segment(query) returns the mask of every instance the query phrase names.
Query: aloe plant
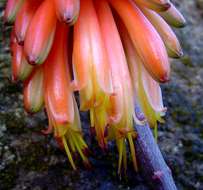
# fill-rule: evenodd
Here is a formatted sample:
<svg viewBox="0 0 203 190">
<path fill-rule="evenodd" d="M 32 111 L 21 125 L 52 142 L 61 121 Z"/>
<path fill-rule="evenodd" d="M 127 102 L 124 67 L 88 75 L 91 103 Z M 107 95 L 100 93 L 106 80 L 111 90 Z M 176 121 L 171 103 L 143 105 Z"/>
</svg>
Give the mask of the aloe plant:
<svg viewBox="0 0 203 190">
<path fill-rule="evenodd" d="M 73 154 L 78 152 L 86 166 L 90 167 L 87 154 L 88 147 L 83 137 L 78 108 L 75 98 L 75 92 L 79 92 L 80 106 L 80 111 L 88 111 L 90 115 L 90 128 L 94 133 L 102 150 L 107 148 L 108 141 L 115 141 L 118 149 L 118 171 L 119 175 L 122 169 L 127 170 L 127 148 L 128 144 L 134 169 L 139 170 L 136 153 L 137 133 L 133 125 L 145 126 L 147 121 L 154 130 L 155 139 L 157 136 L 157 122 L 164 122 L 163 117 L 166 111 L 162 99 L 160 84 L 170 80 L 170 63 L 168 57 L 177 58 L 182 57 L 182 50 L 179 42 L 171 27 L 181 27 L 185 25 L 185 20 L 181 14 L 169 0 L 66 0 L 7 0 L 4 17 L 6 22 L 14 24 L 11 36 L 12 68 L 13 79 L 24 81 L 24 99 L 25 109 L 29 112 L 38 112 L 44 105 L 49 121 L 49 126 L 43 133 L 51 133 L 65 150 L 71 165 L 76 170 Z M 134 108 L 135 105 L 141 108 L 142 114 L 137 113 Z"/>
</svg>

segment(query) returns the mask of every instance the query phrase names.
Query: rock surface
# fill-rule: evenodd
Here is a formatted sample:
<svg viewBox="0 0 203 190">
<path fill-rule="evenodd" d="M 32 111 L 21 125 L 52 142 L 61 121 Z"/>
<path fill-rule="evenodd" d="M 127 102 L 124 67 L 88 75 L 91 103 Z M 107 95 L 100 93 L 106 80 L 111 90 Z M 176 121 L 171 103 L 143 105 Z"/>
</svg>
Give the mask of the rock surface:
<svg viewBox="0 0 203 190">
<path fill-rule="evenodd" d="M 114 146 L 111 147 L 108 153 L 105 154 L 100 151 L 95 141 L 91 147 L 92 154 L 91 161 L 94 168 L 90 171 L 86 170 L 81 163 L 77 172 L 72 171 L 67 160 L 65 153 L 58 148 L 51 136 L 44 136 L 39 132 L 48 123 L 43 113 L 35 115 L 28 115 L 24 112 L 23 108 L 21 91 L 23 87 L 19 84 L 12 84 L 10 78 L 10 58 L 7 46 L 8 35 L 9 28 L 1 27 L 0 46 L 0 141 L 0 190 L 12 189 L 16 190 L 29 189 L 35 190 L 48 189 L 87 189 L 113 190 L 120 189 L 149 190 L 139 175 L 134 173 L 129 164 L 128 175 L 120 180 L 116 173 L 117 165 L 117 152 Z M 166 117 L 166 124 L 159 126 L 159 138 L 158 142 L 164 156 L 173 173 L 178 189 L 183 190 L 203 190 L 203 98 L 203 21 L 203 7 L 202 0 L 177 0 L 175 2 L 187 20 L 188 24 L 186 28 L 176 31 L 182 44 L 185 55 L 180 61 L 172 60 L 172 75 L 170 83 L 162 86 L 165 105 L 168 107 L 168 113 Z M 87 139 L 90 139 L 88 132 L 87 116 L 83 112 L 82 116 L 83 124 Z M 3 4 L 0 2 L 1 10 Z M 3 26 L 1 18 L 1 26 Z"/>
</svg>

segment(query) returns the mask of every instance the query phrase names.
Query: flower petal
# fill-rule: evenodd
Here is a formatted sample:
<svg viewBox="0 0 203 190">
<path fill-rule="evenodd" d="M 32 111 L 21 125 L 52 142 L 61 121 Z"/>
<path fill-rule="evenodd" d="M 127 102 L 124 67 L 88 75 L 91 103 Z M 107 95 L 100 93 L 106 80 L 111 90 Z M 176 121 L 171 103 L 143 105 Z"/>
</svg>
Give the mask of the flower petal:
<svg viewBox="0 0 203 190">
<path fill-rule="evenodd" d="M 16 15 L 20 9 L 23 4 L 25 0 L 8 0 L 6 6 L 5 10 L 4 17 L 5 22 L 9 23 L 13 23 L 15 21 Z"/>
<path fill-rule="evenodd" d="M 90 77 L 94 77 L 94 79 L 98 84 L 102 91 L 106 93 L 112 93 L 112 89 L 110 67 L 108 63 L 104 46 L 101 35 L 97 17 L 93 4 L 92 0 L 87 0 L 85 1 L 81 1 L 81 6 L 79 18 L 74 27 L 74 41 L 73 54 L 73 58 L 74 78 L 73 85 L 76 90 L 79 90 L 85 87 L 90 79 Z"/>
<path fill-rule="evenodd" d="M 26 56 L 28 60 L 31 64 L 42 64 L 47 57 L 50 50 L 53 42 L 56 25 L 57 17 L 56 19 L 55 8 L 53 2 L 49 0 L 44 0 L 43 2 L 37 10 L 30 24 L 26 33 L 25 40 L 24 48 Z"/>
<path fill-rule="evenodd" d="M 165 10 L 169 9 L 170 5 L 169 0 L 133 0 L 135 1 L 137 5 L 145 7 L 159 12 L 163 11 L 167 11 Z"/>
<path fill-rule="evenodd" d="M 80 9 L 80 0 L 54 0 L 56 9 L 56 13 L 59 20 L 61 21 L 69 24 L 72 25 L 75 23 L 78 17 Z"/>
<path fill-rule="evenodd" d="M 41 67 L 37 67 L 39 68 L 35 68 L 31 75 L 24 83 L 23 93 L 24 97 L 24 106 L 26 111 L 30 113 L 35 113 L 41 110 L 42 107 L 44 102 L 43 87 L 43 68 Z"/>
<path fill-rule="evenodd" d="M 160 35 L 167 49 L 168 55 L 173 58 L 180 58 L 183 54 L 180 44 L 175 34 L 168 24 L 156 13 L 152 11 L 146 9 L 142 9 L 145 15 L 153 25 Z"/>
<path fill-rule="evenodd" d="M 128 31 L 132 41 L 137 51 L 143 62 L 145 67 L 152 76 L 156 80 L 160 82 L 165 82 L 169 80 L 170 71 L 170 67 L 166 50 L 164 45 L 159 35 L 152 25 L 138 8 L 138 7 L 127 0 L 121 0 L 117 1 L 109 0 L 120 16 Z"/>
<path fill-rule="evenodd" d="M 169 4 L 171 4 L 170 8 L 166 11 L 165 12 L 161 12 L 159 13 L 164 19 L 168 24 L 174 27 L 179 28 L 184 27 L 186 25 L 186 21 L 182 14 L 180 13 L 172 3 Z"/>
<path fill-rule="evenodd" d="M 19 44 L 23 44 L 24 43 L 25 35 L 31 20 L 34 15 L 35 12 L 42 1 L 43 0 L 29 0 L 24 2 L 21 9 L 18 13 L 16 17 L 15 26 L 15 32 L 17 40 Z"/>
<path fill-rule="evenodd" d="M 74 119 L 74 114 L 73 95 L 70 86 L 70 75 L 68 65 L 67 44 L 63 42 L 67 42 L 68 28 L 65 24 L 58 23 L 55 37 L 52 49 L 44 65 L 44 70 L 45 78 L 44 82 L 45 94 L 45 103 L 48 114 L 55 126 L 64 126 L 69 123 L 72 123 Z"/>
<path fill-rule="evenodd" d="M 21 80 L 22 81 L 26 79 L 30 74 L 33 68 L 34 67 L 30 65 L 25 58 L 24 51 L 23 52 L 23 47 L 18 44 L 16 43 L 18 42 L 13 42 L 11 46 L 12 56 L 12 80 L 15 81 Z"/>
<path fill-rule="evenodd" d="M 138 103 L 147 119 L 151 127 L 157 127 L 157 121 L 163 122 L 162 121 L 161 116 L 163 116 L 167 108 L 163 107 L 162 97 L 159 85 L 156 81 L 154 81 L 144 68 L 143 65 L 142 61 L 134 48 L 132 43 L 128 35 L 123 35 L 123 43 L 125 47 L 127 59 L 128 59 L 128 63 L 133 83 L 134 89 L 134 94 L 136 99 L 136 103 Z"/>
</svg>

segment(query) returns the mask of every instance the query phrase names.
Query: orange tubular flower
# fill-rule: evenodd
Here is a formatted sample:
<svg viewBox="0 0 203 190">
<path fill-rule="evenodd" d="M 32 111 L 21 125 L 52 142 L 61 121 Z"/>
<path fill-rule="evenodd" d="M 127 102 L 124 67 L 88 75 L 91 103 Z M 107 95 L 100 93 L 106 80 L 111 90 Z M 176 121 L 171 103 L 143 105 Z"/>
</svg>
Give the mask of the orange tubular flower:
<svg viewBox="0 0 203 190">
<path fill-rule="evenodd" d="M 165 10 L 169 9 L 170 5 L 169 0 L 134 0 L 138 5 L 143 6 L 156 11 L 167 11 Z"/>
<path fill-rule="evenodd" d="M 56 13 L 59 20 L 69 24 L 72 25 L 75 23 L 78 17 L 80 8 L 80 0 L 54 0 L 56 8 Z"/>
<path fill-rule="evenodd" d="M 165 82 L 169 80 L 170 71 L 170 67 L 165 47 L 160 37 L 157 32 L 151 24 L 146 18 L 136 5 L 128 0 L 121 0 L 117 1 L 109 0 L 113 7 L 114 7 L 124 23 L 128 31 L 132 41 L 137 51 L 143 62 L 145 67 L 152 76 L 156 80 L 160 82 Z"/>
<path fill-rule="evenodd" d="M 168 57 L 177 58 L 181 57 L 182 51 L 178 40 L 170 26 L 181 27 L 185 24 L 185 20 L 169 0 L 28 0 L 8 0 L 5 12 L 5 21 L 10 22 L 15 22 L 12 32 L 10 45 L 12 57 L 12 76 L 14 81 L 23 80 L 24 105 L 28 112 L 37 112 L 44 105 L 48 117 L 49 127 L 42 132 L 46 134 L 52 133 L 60 146 L 65 150 L 72 168 L 77 169 L 74 160 L 74 154 L 79 153 L 85 166 L 91 167 L 87 157 L 88 147 L 83 138 L 79 112 L 74 92 L 78 91 L 80 111 L 88 111 L 90 115 L 90 128 L 102 149 L 106 150 L 109 141 L 115 141 L 118 151 L 118 173 L 121 174 L 122 168 L 126 171 L 127 167 L 128 149 L 135 170 L 139 169 L 136 159 L 134 143 L 137 135 L 133 125 L 135 124 L 142 125 L 147 121 L 154 130 L 154 135 L 157 140 L 157 122 L 162 123 L 166 110 L 163 103 L 160 83 L 168 82 L 170 75 L 170 66 Z M 143 113 L 138 113 L 134 108 L 137 104 Z"/>
<path fill-rule="evenodd" d="M 13 23 L 15 21 L 16 15 L 20 9 L 24 2 L 24 0 L 8 0 L 6 6 L 5 10 L 4 17 L 5 22 L 9 23 Z"/>
<path fill-rule="evenodd" d="M 113 135 L 116 140 L 118 148 L 119 154 L 119 167 L 118 171 L 120 174 L 122 160 L 124 165 L 124 168 L 126 168 L 126 154 L 124 146 L 125 146 L 125 139 L 128 139 L 130 146 L 131 153 L 133 162 L 135 169 L 137 169 L 137 165 L 135 156 L 135 152 L 133 142 L 131 142 L 134 136 L 135 132 L 133 128 L 133 117 L 135 116 L 134 112 L 132 86 L 130 76 L 128 69 L 126 60 L 125 55 L 121 41 L 111 10 L 106 0 L 95 1 L 98 16 L 100 23 L 102 33 L 105 44 L 105 47 L 107 51 L 108 57 L 112 72 L 114 94 L 112 96 L 113 101 L 110 100 L 109 105 L 110 109 L 113 109 L 113 115 L 110 114 L 110 125 L 109 130 Z M 134 118 L 136 122 L 140 124 L 141 122 L 138 121 L 138 119 Z M 114 48 L 114 51 L 111 50 Z"/>
<path fill-rule="evenodd" d="M 145 69 L 142 62 L 137 53 L 129 36 L 128 35 L 124 25 L 121 23 L 119 23 L 119 29 L 121 33 L 122 38 L 124 47 L 126 52 L 126 56 L 128 61 L 128 64 L 133 83 L 134 93 L 135 98 L 136 96 L 136 101 L 139 105 L 144 113 L 151 127 L 155 128 L 155 136 L 157 139 L 157 121 L 162 122 L 164 121 L 161 117 L 165 115 L 166 109 L 163 105 L 161 90 L 159 84 L 154 80 L 153 79 Z"/>
<path fill-rule="evenodd" d="M 48 0 L 44 0 L 40 6 L 37 10 L 29 26 L 25 37 L 25 41 L 24 48 L 26 56 L 30 64 L 41 64 L 46 58 L 47 57 L 52 45 L 53 40 L 55 31 L 57 18 L 56 17 L 55 11 L 54 4 L 52 1 Z"/>
<path fill-rule="evenodd" d="M 32 18 L 33 17 L 36 10 L 42 1 L 43 0 L 28 0 L 30 1 L 25 1 L 19 13 L 17 14 L 15 24 L 15 32 L 17 40 L 19 44 L 23 44 L 24 42 L 25 35 L 30 22 Z"/>
<path fill-rule="evenodd" d="M 12 80 L 15 81 L 21 80 L 22 81 L 26 79 L 30 74 L 33 68 L 31 65 L 29 65 L 26 59 L 24 54 L 23 47 L 18 44 L 15 39 L 14 40 L 11 45 L 12 57 Z M 14 36 L 13 38 L 15 38 Z"/>
<path fill-rule="evenodd" d="M 56 124 L 60 126 L 64 126 L 68 123 L 72 123 L 74 119 L 74 111 L 73 96 L 72 92 L 70 88 L 70 75 L 68 66 L 67 47 L 66 43 L 63 42 L 68 40 L 67 39 L 68 27 L 62 24 L 58 24 L 57 31 L 56 30 L 55 40 L 48 58 L 47 59 L 44 66 L 44 70 L 45 78 L 44 82 L 45 96 L 45 103 L 48 110 L 48 114 L 54 119 Z"/>
<path fill-rule="evenodd" d="M 74 38 L 73 59 L 74 75 L 75 79 L 72 83 L 75 90 L 79 90 L 87 87 L 92 93 L 88 91 L 88 96 L 91 97 L 95 94 L 98 89 L 97 88 L 101 89 L 101 91 L 108 93 L 112 93 L 111 78 L 111 73 L 109 64 L 108 64 L 102 39 L 96 13 L 94 9 L 92 0 L 88 0 L 84 1 L 81 1 L 81 5 L 80 14 L 78 20 L 75 25 L 74 30 Z"/>
<path fill-rule="evenodd" d="M 109 96 L 112 92 L 112 86 L 111 71 L 110 66 L 108 62 L 106 52 L 103 41 L 101 33 L 98 19 L 96 13 L 92 0 L 85 1 L 81 1 L 81 5 L 79 18 L 75 25 L 74 30 L 73 62 L 74 81 L 72 82 L 74 89 L 80 90 L 80 104 L 81 110 L 90 110 L 91 118 L 91 123 L 92 127 L 94 127 L 99 145 L 102 149 L 106 149 L 106 144 L 105 129 L 107 125 L 106 105 L 109 98 Z"/>
<path fill-rule="evenodd" d="M 24 94 L 24 106 L 27 112 L 30 113 L 34 113 L 40 111 L 43 105 L 44 100 L 43 91 L 43 68 L 41 67 L 37 67 L 39 68 L 35 68 L 31 75 L 24 83 L 23 96 Z"/>
<path fill-rule="evenodd" d="M 80 16 L 74 28 L 74 41 L 73 58 L 73 62 L 75 77 L 75 81 L 72 83 L 78 84 L 78 89 L 81 89 L 86 86 L 88 82 L 88 78 L 85 79 L 86 74 L 91 74 L 95 73 L 95 78 L 98 83 L 100 87 L 104 92 L 111 93 L 111 82 L 110 69 L 107 61 L 106 60 L 106 54 L 101 37 L 100 30 L 96 13 L 94 9 L 92 0 L 85 1 L 81 1 L 81 7 Z M 77 90 L 77 84 L 76 87 Z"/>
<path fill-rule="evenodd" d="M 45 105 L 46 110 L 49 118 L 49 123 L 50 127 L 54 127 L 54 133 L 57 138 L 61 138 L 65 149 L 69 158 L 69 160 L 73 168 L 76 169 L 75 165 L 71 156 L 68 144 L 66 143 L 66 139 L 68 139 L 69 144 L 72 150 L 73 151 L 77 150 L 81 156 L 86 165 L 88 164 L 87 158 L 82 151 L 86 149 L 87 147 L 81 136 L 81 131 L 79 117 L 77 108 L 70 85 L 70 74 L 68 66 L 67 44 L 63 42 L 67 42 L 67 36 L 69 28 L 64 24 L 59 24 L 58 22 L 54 42 L 50 53 L 44 65 L 44 72 L 45 78 L 44 83 Z"/>
<path fill-rule="evenodd" d="M 170 7 L 167 11 L 160 13 L 159 13 L 165 20 L 168 24 L 172 26 L 177 28 L 184 27 L 186 25 L 186 21 L 184 17 L 182 15 L 171 2 L 170 5 L 171 5 Z"/>
<path fill-rule="evenodd" d="M 160 35 L 167 49 L 168 55 L 173 58 L 179 58 L 181 57 L 183 53 L 179 42 L 175 34 L 168 24 L 156 13 L 152 11 L 146 9 L 142 9 L 145 15 L 153 25 Z"/>
</svg>

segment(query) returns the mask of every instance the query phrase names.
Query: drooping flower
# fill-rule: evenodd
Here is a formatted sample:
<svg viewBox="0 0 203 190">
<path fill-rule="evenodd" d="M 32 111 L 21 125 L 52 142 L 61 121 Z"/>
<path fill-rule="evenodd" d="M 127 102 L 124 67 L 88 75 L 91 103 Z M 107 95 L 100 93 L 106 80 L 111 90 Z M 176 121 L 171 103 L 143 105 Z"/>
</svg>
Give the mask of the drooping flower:
<svg viewBox="0 0 203 190">
<path fill-rule="evenodd" d="M 71 86 L 69 66 L 68 63 L 68 45 L 63 42 L 68 42 L 69 27 L 62 23 L 58 23 L 57 26 L 55 37 L 53 44 L 52 49 L 47 59 L 44 64 L 44 92 L 45 106 L 49 120 L 49 126 L 53 128 L 54 133 L 55 137 L 62 140 L 65 149 L 69 158 L 71 164 L 74 169 L 76 169 L 73 159 L 70 152 L 70 147 L 73 152 L 78 151 L 82 158 L 85 163 L 88 164 L 88 160 L 82 151 L 84 151 L 87 147 L 87 146 L 82 138 L 82 134 L 81 129 L 79 116 L 77 107 Z M 68 141 L 69 145 L 65 142 Z"/>
<path fill-rule="evenodd" d="M 168 0 L 134 0 L 137 4 L 138 5 L 143 6 L 147 8 L 151 9 L 155 11 L 161 12 L 162 11 L 166 11 L 170 6 L 170 1 Z"/>
<path fill-rule="evenodd" d="M 78 17 L 80 10 L 80 0 L 54 0 L 55 5 L 56 9 L 56 13 L 59 20 L 66 23 L 71 25 L 75 23 Z"/>
<path fill-rule="evenodd" d="M 143 8 L 142 10 L 145 15 L 153 25 L 158 32 L 164 43 L 169 57 L 176 58 L 177 58 L 181 57 L 183 53 L 179 42 L 175 34 L 168 24 L 164 21 L 164 19 L 160 17 L 157 13 L 154 12 Z"/>
<path fill-rule="evenodd" d="M 24 42 L 25 36 L 30 22 L 40 4 L 41 4 L 42 0 L 28 0 L 30 1 L 25 1 L 22 6 L 19 12 L 16 17 L 15 24 L 14 29 L 15 27 L 15 32 L 16 38 L 19 44 L 23 44 Z"/>
<path fill-rule="evenodd" d="M 33 69 L 33 68 L 27 61 L 25 57 L 25 56 L 24 52 L 23 47 L 18 44 L 14 33 L 15 33 L 14 28 L 11 34 L 10 51 L 11 49 L 12 57 L 11 65 L 12 71 L 12 79 L 13 81 L 17 81 L 19 80 L 23 81 L 27 78 L 28 78 L 30 74 Z"/>
<path fill-rule="evenodd" d="M 54 37 L 57 19 L 56 15 L 55 14 L 55 9 L 54 5 L 53 0 L 44 0 L 36 11 L 30 23 L 26 33 L 24 44 L 24 51 L 26 56 L 28 60 L 31 64 L 41 64 L 45 61 L 52 46 L 53 41 Z"/>
<path fill-rule="evenodd" d="M 165 82 L 169 80 L 170 68 L 168 59 L 165 47 L 158 33 L 153 26 L 147 19 L 138 7 L 130 1 L 122 0 L 117 1 L 109 0 L 121 18 L 125 25 L 127 29 L 131 39 L 134 44 L 135 48 L 139 55 L 142 60 L 145 67 L 148 71 L 157 81 L 161 82 Z"/>
<path fill-rule="evenodd" d="M 124 147 L 127 139 L 129 141 L 130 149 L 133 162 L 135 169 L 137 169 L 137 163 L 136 161 L 134 145 L 132 140 L 135 136 L 135 132 L 133 129 L 133 119 L 138 123 L 140 123 L 136 117 L 134 112 L 133 93 L 132 85 L 128 68 L 127 62 L 122 44 L 117 27 L 112 14 L 110 7 L 107 2 L 108 1 L 96 1 L 95 5 L 99 19 L 104 42 L 107 52 L 108 61 L 110 65 L 112 74 L 113 88 L 113 94 L 106 105 L 111 110 L 108 114 L 108 110 L 106 111 L 109 119 L 109 136 L 116 141 L 119 153 L 119 165 L 118 172 L 120 172 L 122 162 L 125 169 L 126 167 L 126 152 Z M 111 50 L 114 48 L 114 51 Z"/>
<path fill-rule="evenodd" d="M 163 102 L 160 84 L 168 81 L 170 77 L 170 65 L 168 57 L 177 58 L 182 56 L 181 46 L 171 27 L 181 27 L 185 25 L 185 21 L 183 17 L 169 0 L 40 0 L 8 0 L 5 11 L 5 21 L 9 23 L 15 22 L 12 33 L 10 46 L 12 55 L 12 75 L 14 80 L 21 80 L 24 84 L 24 99 L 25 109 L 29 112 L 38 112 L 44 105 L 48 118 L 48 127 L 43 131 L 45 134 L 52 133 L 59 144 L 66 152 L 71 165 L 76 170 L 74 156 L 76 152 L 80 155 L 85 165 L 90 166 L 87 156 L 88 147 L 83 138 L 79 112 L 75 97 L 75 92 L 79 92 L 80 111 L 88 111 L 90 115 L 90 128 L 98 141 L 99 146 L 103 149 L 108 149 L 108 141 L 115 141 L 119 152 L 118 163 L 118 173 L 127 168 L 127 149 L 129 149 L 134 168 L 138 169 L 136 158 L 136 148 L 134 144 L 137 135 L 133 125 L 137 124 L 141 125 L 147 121 L 154 130 L 156 139 L 158 122 L 162 122 L 166 111 Z M 134 105 L 139 105 L 145 117 L 138 115 L 134 109 Z"/>
<path fill-rule="evenodd" d="M 41 67 L 36 67 L 31 74 L 28 79 L 24 81 L 23 95 L 24 99 L 24 106 L 27 112 L 31 113 L 35 113 L 39 111 L 40 111 L 43 106 L 44 101 L 43 84 L 43 76 L 44 78 L 43 68 Z"/>
<path fill-rule="evenodd" d="M 159 13 L 161 16 L 162 17 L 163 17 L 168 24 L 172 26 L 177 28 L 184 27 L 186 25 L 186 21 L 182 15 L 170 1 L 170 8 L 167 10 L 163 12 L 159 12 Z"/>
<path fill-rule="evenodd" d="M 166 109 L 163 105 L 161 89 L 157 81 L 154 80 L 146 70 L 144 67 L 140 58 L 134 47 L 132 42 L 127 34 L 126 30 L 123 24 L 119 22 L 119 28 L 121 32 L 122 37 L 127 59 L 128 61 L 129 70 L 131 75 L 133 86 L 133 88 L 136 100 L 135 100 L 138 105 L 139 103 L 139 105 L 151 127 L 155 129 L 155 138 L 157 138 L 157 121 L 161 122 L 165 121 L 161 117 L 165 115 Z"/>
<path fill-rule="evenodd" d="M 4 17 L 5 22 L 9 23 L 13 23 L 15 20 L 16 16 L 24 2 L 24 0 L 8 0 L 6 6 L 5 10 Z"/>
</svg>

